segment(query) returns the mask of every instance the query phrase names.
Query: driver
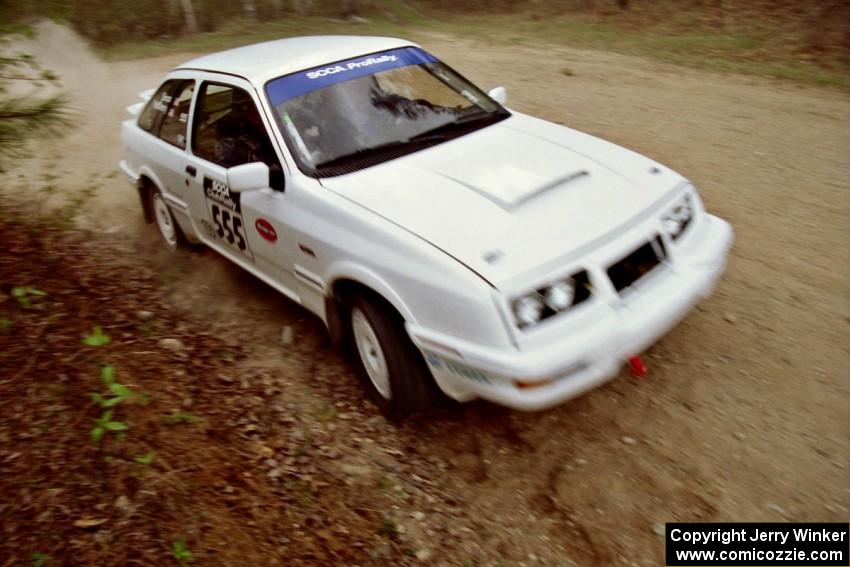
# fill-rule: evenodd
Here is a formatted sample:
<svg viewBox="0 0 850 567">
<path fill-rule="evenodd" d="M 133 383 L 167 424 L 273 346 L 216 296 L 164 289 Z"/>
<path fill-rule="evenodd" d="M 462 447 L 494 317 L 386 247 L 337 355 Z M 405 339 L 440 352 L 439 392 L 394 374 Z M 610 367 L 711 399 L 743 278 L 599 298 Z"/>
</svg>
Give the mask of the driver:
<svg viewBox="0 0 850 567">
<path fill-rule="evenodd" d="M 214 150 L 216 161 L 225 167 L 230 167 L 252 162 L 259 161 L 269 164 L 272 157 L 269 153 L 270 148 L 261 142 L 267 138 L 264 126 L 249 95 L 234 90 L 234 99 L 232 103 L 230 112 L 218 122 L 218 135 Z"/>
</svg>

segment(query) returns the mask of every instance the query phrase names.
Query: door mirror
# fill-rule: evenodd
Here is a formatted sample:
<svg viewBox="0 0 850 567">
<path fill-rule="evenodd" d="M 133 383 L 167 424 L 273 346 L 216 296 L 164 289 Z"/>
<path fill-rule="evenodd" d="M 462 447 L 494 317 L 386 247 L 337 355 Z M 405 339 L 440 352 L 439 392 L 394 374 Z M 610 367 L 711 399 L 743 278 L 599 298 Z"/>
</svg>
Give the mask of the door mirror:
<svg viewBox="0 0 850 567">
<path fill-rule="evenodd" d="M 227 182 L 229 189 L 233 192 L 238 193 L 269 188 L 270 184 L 270 173 L 269 168 L 265 163 L 259 162 L 253 162 L 228 168 L 227 171 Z"/>
<path fill-rule="evenodd" d="M 500 86 L 489 91 L 488 95 L 497 102 L 502 105 L 506 104 L 507 100 L 507 91 L 504 87 Z"/>
</svg>

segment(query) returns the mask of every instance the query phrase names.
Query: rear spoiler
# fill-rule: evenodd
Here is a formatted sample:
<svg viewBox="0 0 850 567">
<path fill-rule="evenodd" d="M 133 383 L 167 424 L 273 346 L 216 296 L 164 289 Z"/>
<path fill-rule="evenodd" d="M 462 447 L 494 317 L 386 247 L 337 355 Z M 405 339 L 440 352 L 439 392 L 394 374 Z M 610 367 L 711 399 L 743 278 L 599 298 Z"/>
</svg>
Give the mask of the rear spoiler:
<svg viewBox="0 0 850 567">
<path fill-rule="evenodd" d="M 149 89 L 139 93 L 139 98 L 142 99 L 141 102 L 136 103 L 127 107 L 126 110 L 131 116 L 135 116 L 139 114 L 149 99 L 154 95 L 155 89 Z"/>
</svg>

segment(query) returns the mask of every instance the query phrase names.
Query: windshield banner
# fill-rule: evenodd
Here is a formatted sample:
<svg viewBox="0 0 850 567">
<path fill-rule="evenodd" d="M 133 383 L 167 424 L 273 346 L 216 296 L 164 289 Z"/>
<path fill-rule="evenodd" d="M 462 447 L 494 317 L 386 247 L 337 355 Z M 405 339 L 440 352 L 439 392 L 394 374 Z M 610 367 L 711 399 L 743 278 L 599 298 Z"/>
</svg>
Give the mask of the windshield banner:
<svg viewBox="0 0 850 567">
<path fill-rule="evenodd" d="M 411 46 L 350 59 L 298 72 L 275 79 L 268 83 L 266 89 L 272 106 L 276 106 L 283 102 L 321 88 L 360 77 L 396 68 L 413 65 L 437 63 L 437 59 L 423 50 Z"/>
</svg>

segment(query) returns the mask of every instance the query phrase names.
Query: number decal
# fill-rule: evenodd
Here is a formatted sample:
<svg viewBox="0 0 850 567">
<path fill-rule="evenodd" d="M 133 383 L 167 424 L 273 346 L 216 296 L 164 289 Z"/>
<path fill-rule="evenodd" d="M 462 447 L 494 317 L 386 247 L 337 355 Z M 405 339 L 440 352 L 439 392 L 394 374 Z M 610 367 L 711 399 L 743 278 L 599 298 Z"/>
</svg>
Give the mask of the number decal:
<svg viewBox="0 0 850 567">
<path fill-rule="evenodd" d="M 244 225 L 239 202 L 239 195 L 231 194 L 226 184 L 204 177 L 204 192 L 208 206 L 209 216 L 213 223 L 209 226 L 212 230 L 207 234 L 222 244 L 230 247 L 239 252 L 253 261 L 253 256 L 248 246 L 244 231 Z"/>
<path fill-rule="evenodd" d="M 244 234 L 242 218 L 236 213 L 221 209 L 217 204 L 211 204 L 211 214 L 216 228 L 215 233 L 221 238 L 226 239 L 228 243 L 236 246 L 241 251 L 246 251 L 247 245 Z"/>
<path fill-rule="evenodd" d="M 222 211 L 222 222 L 228 243 L 233 244 L 235 240 L 232 230 L 230 227 L 231 216 L 230 212 L 225 210 L 226 211 Z"/>
<path fill-rule="evenodd" d="M 212 207 L 212 213 L 213 221 L 216 227 L 216 231 L 219 237 L 224 237 L 224 230 L 219 219 L 220 215 L 220 210 L 217 205 L 213 204 Z"/>
<path fill-rule="evenodd" d="M 232 225 L 235 236 L 238 240 L 237 245 L 239 249 L 244 251 L 246 248 L 246 242 L 242 230 L 243 225 L 241 217 L 234 216 Z"/>
</svg>

